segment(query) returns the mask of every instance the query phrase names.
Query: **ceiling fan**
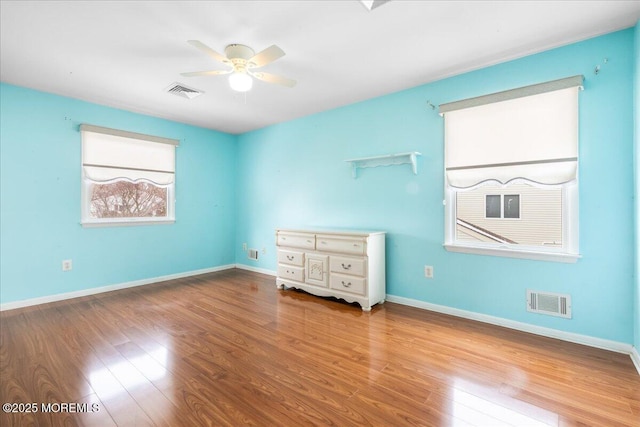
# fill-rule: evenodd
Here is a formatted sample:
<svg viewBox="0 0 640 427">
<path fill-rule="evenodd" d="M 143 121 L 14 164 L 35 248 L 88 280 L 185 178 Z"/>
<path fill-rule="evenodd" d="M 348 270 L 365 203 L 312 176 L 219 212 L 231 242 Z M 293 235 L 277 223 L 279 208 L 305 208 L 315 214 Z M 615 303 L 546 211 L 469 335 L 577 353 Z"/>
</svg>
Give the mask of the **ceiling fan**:
<svg viewBox="0 0 640 427">
<path fill-rule="evenodd" d="M 273 74 L 260 71 L 254 71 L 254 69 L 260 68 L 276 60 L 285 55 L 284 51 L 277 46 L 273 45 L 256 54 L 250 47 L 240 44 L 230 44 L 224 49 L 225 55 L 219 53 L 197 40 L 189 40 L 188 43 L 205 53 L 215 60 L 224 64 L 232 68 L 225 70 L 215 70 L 181 73 L 182 76 L 189 77 L 231 74 L 229 77 L 229 82 L 232 89 L 241 92 L 245 92 L 251 89 L 253 82 L 252 76 L 263 81 L 269 83 L 277 84 L 288 87 L 292 87 L 296 85 L 296 81 L 288 78 Z"/>
</svg>

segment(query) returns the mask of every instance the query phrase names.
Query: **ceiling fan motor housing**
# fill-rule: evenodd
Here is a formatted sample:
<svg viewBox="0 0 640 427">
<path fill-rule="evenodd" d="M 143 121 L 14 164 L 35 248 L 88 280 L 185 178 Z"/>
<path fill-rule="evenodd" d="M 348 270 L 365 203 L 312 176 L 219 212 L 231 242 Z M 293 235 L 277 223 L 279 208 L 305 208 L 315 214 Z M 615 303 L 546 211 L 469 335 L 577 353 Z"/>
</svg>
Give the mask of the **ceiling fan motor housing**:
<svg viewBox="0 0 640 427">
<path fill-rule="evenodd" d="M 254 50 L 249 47 L 245 45 L 239 44 L 229 44 L 225 49 L 225 54 L 232 63 L 234 67 L 234 71 L 237 73 L 245 73 L 247 66 L 247 61 L 252 58 L 255 54 Z"/>
<path fill-rule="evenodd" d="M 225 49 L 225 54 L 230 60 L 237 59 L 242 59 L 246 61 L 252 58 L 255 54 L 254 50 L 249 47 L 245 45 L 239 44 L 229 44 Z"/>
</svg>

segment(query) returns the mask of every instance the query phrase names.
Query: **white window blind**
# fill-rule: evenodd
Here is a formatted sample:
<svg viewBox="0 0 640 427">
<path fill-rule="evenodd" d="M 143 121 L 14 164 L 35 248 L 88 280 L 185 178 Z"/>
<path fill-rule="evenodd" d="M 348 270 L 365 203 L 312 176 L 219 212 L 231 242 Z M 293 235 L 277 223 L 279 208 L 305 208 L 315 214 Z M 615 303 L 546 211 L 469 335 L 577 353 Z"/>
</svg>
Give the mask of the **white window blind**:
<svg viewBox="0 0 640 427">
<path fill-rule="evenodd" d="M 583 80 L 582 75 L 442 105 L 439 110 L 445 116 L 445 159 L 446 177 L 449 185 L 456 188 L 469 188 L 486 181 L 497 181 L 503 184 L 520 178 L 538 183 L 550 185 L 568 183 L 576 178 L 578 155 L 578 90 Z"/>
<path fill-rule="evenodd" d="M 170 185 L 174 182 L 175 168 L 175 148 L 180 141 L 171 139 L 82 124 L 80 128 L 82 135 L 82 162 L 85 179 L 102 183 L 117 180 L 126 180 L 131 182 L 146 181 L 162 186 Z"/>
</svg>

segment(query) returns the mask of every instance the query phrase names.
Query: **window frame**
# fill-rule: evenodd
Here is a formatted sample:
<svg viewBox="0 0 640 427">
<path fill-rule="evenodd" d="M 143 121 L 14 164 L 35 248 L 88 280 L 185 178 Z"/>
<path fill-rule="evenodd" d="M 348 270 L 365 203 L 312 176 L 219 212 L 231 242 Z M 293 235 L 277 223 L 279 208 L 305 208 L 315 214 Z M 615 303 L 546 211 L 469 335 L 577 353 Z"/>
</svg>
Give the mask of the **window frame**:
<svg viewBox="0 0 640 427">
<path fill-rule="evenodd" d="M 171 224 L 175 223 L 175 182 L 166 186 L 167 190 L 167 217 L 141 217 L 119 218 L 92 218 L 90 214 L 91 190 L 92 181 L 86 178 L 83 171 L 82 176 L 81 207 L 81 225 L 86 228 L 100 227 L 123 226 L 153 225 L 164 224 Z"/>
<path fill-rule="evenodd" d="M 445 232 L 444 247 L 447 251 L 452 252 L 495 256 L 524 259 L 570 263 L 575 263 L 582 256 L 578 253 L 579 243 L 579 212 L 578 198 L 579 192 L 578 183 L 579 179 L 561 185 L 563 202 L 562 207 L 562 233 L 563 245 L 559 248 L 523 245 L 515 245 L 504 243 L 464 242 L 456 240 L 456 195 L 458 191 L 456 188 L 449 186 L 445 176 L 444 202 Z"/>
<path fill-rule="evenodd" d="M 167 189 L 167 215 L 164 217 L 137 217 L 115 218 L 92 218 L 90 210 L 92 192 L 91 187 L 93 183 L 101 184 L 101 182 L 91 180 L 87 176 L 83 161 L 84 157 L 81 154 L 81 189 L 80 222 L 81 226 L 85 228 L 123 226 L 157 225 L 162 224 L 171 224 L 175 223 L 175 197 L 176 173 L 174 172 L 173 181 L 169 184 L 160 186 Z M 84 143 L 82 133 L 84 131 L 134 139 L 161 144 L 169 144 L 175 146 L 174 151 L 178 146 L 178 141 L 172 139 L 107 128 L 91 125 L 84 124 L 79 127 L 81 138 L 81 153 L 84 148 Z M 175 172 L 176 158 L 174 153 L 173 162 Z"/>
</svg>

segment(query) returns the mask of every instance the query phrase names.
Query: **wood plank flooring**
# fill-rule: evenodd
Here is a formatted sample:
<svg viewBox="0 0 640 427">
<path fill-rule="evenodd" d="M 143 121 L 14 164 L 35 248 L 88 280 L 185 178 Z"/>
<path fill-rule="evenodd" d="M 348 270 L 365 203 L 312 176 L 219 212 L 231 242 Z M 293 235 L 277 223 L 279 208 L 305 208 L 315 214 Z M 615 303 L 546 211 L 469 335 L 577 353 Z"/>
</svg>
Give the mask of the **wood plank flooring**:
<svg viewBox="0 0 640 427">
<path fill-rule="evenodd" d="M 627 356 L 390 303 L 375 306 L 370 314 L 362 312 L 359 306 L 316 297 L 294 290 L 277 290 L 273 277 L 240 270 L 226 271 L 0 313 L 0 403 L 13 403 L 13 409 L 31 409 L 31 413 L 0 413 L 1 426 L 277 426 L 333 425 L 350 426 L 640 426 L 640 376 Z"/>
</svg>

